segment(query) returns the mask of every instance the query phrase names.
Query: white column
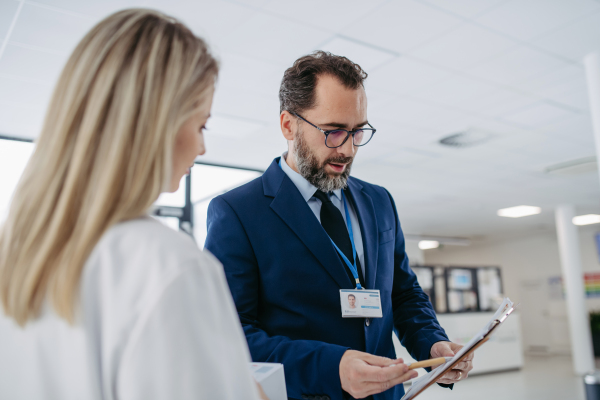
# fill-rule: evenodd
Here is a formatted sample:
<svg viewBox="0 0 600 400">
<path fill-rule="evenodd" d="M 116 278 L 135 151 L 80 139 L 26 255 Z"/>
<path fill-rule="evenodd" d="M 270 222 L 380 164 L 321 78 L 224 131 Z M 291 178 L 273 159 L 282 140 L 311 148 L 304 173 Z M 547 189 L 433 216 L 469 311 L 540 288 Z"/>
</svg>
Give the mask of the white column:
<svg viewBox="0 0 600 400">
<path fill-rule="evenodd" d="M 595 369 L 591 334 L 586 304 L 579 246 L 578 228 L 571 222 L 576 213 L 573 205 L 561 205 L 557 207 L 555 215 L 563 281 L 565 286 L 570 335 L 572 354 L 575 373 L 581 375 L 591 372 Z"/>
<path fill-rule="evenodd" d="M 587 55 L 584 59 L 584 63 L 586 72 L 591 115 L 592 119 L 592 124 L 595 137 L 596 151 L 598 162 L 599 173 L 600 171 L 600 53 L 596 52 Z"/>
</svg>

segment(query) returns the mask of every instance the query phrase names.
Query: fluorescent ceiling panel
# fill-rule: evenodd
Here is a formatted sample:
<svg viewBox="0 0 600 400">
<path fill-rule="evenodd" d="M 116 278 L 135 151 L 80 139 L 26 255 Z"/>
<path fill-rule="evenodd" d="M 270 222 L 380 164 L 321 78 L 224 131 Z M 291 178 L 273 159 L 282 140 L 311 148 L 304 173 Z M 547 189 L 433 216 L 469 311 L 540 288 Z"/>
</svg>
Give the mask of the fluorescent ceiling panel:
<svg viewBox="0 0 600 400">
<path fill-rule="evenodd" d="M 434 249 L 439 247 L 439 243 L 438 241 L 428 240 L 420 240 L 418 244 L 419 249 L 423 250 L 430 249 Z"/>
<path fill-rule="evenodd" d="M 359 43 L 340 37 L 336 37 L 319 47 L 319 49 L 330 52 L 333 54 L 343 56 L 360 65 L 362 69 L 368 73 L 377 67 L 395 58 L 397 56 L 393 53 L 388 51 L 383 51 L 372 46 Z"/>
<path fill-rule="evenodd" d="M 594 214 L 590 214 L 586 215 L 583 215 L 574 217 L 572 221 L 573 223 L 574 224 L 579 226 L 600 223 L 600 215 Z"/>
<path fill-rule="evenodd" d="M 540 207 L 522 205 L 520 206 L 512 207 L 498 210 L 497 213 L 498 216 L 513 218 L 517 218 L 534 215 L 542 213 Z"/>
</svg>

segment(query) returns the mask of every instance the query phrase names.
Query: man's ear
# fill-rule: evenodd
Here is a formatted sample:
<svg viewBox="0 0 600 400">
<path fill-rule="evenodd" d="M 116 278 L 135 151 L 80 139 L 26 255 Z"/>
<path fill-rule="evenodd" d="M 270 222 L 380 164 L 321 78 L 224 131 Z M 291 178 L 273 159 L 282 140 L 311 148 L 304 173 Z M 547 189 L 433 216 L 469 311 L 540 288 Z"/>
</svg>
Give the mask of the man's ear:
<svg viewBox="0 0 600 400">
<path fill-rule="evenodd" d="M 283 135 L 285 139 L 290 141 L 294 139 L 294 133 L 293 135 L 292 125 L 295 123 L 294 118 L 289 112 L 284 110 L 280 115 L 280 127 Z"/>
</svg>

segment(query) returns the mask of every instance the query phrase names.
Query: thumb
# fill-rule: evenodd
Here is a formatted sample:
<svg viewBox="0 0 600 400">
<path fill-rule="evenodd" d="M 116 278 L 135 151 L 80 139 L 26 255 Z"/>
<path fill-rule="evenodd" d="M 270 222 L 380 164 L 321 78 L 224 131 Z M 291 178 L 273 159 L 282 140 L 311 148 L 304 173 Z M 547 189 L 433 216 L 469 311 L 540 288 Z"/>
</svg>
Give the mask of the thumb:
<svg viewBox="0 0 600 400">
<path fill-rule="evenodd" d="M 440 357 L 454 357 L 455 355 L 450 346 L 448 343 L 443 343 L 443 344 L 440 349 L 439 354 L 440 352 Z"/>
</svg>

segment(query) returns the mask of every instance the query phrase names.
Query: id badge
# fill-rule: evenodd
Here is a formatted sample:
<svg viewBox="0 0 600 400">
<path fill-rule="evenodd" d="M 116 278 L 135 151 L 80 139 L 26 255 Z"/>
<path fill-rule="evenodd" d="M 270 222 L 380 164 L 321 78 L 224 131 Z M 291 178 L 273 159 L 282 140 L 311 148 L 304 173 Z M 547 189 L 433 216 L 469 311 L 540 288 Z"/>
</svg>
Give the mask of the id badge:
<svg viewBox="0 0 600 400">
<path fill-rule="evenodd" d="M 382 312 L 380 291 L 376 290 L 340 289 L 340 295 L 342 314 L 342 318 L 382 318 Z"/>
</svg>

